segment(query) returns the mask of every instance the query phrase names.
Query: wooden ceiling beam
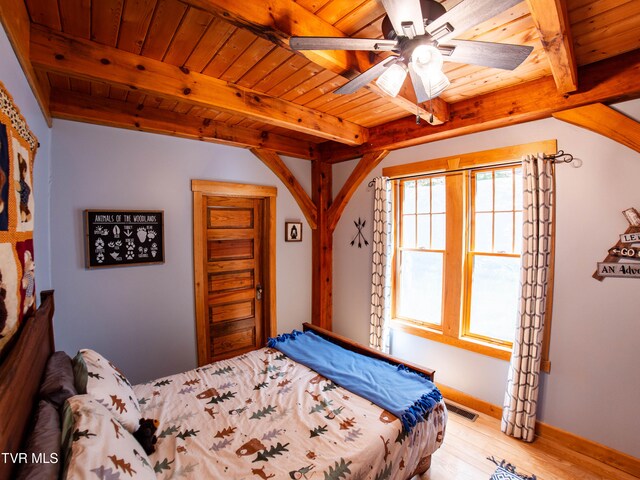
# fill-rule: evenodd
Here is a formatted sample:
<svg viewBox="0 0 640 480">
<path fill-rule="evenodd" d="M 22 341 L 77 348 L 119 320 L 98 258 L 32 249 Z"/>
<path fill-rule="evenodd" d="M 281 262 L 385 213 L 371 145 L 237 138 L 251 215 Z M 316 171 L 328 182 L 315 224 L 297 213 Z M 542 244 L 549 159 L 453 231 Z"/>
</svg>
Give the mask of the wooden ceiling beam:
<svg viewBox="0 0 640 480">
<path fill-rule="evenodd" d="M 332 330 L 332 319 L 333 301 L 332 297 L 333 285 L 333 233 L 328 227 L 328 213 L 332 200 L 332 185 L 333 181 L 332 166 L 322 161 L 312 161 L 312 199 L 317 208 L 318 218 L 318 228 L 312 231 L 312 323 L 328 330 Z"/>
<path fill-rule="evenodd" d="M 550 64 L 552 73 L 559 93 L 564 94 L 577 90 L 578 86 L 577 64 L 573 48 L 573 41 L 570 28 L 570 22 L 567 10 L 566 0 L 527 0 L 530 12 Z"/>
<path fill-rule="evenodd" d="M 558 119 L 589 130 L 607 137 L 640 153 L 640 123 L 609 107 L 601 103 L 594 104 L 554 113 L 553 117 Z"/>
<path fill-rule="evenodd" d="M 346 206 L 358 187 L 369 173 L 388 155 L 389 151 L 385 150 L 365 154 L 356 166 L 340 191 L 333 201 L 328 212 L 328 227 L 332 233 L 337 225 Z"/>
<path fill-rule="evenodd" d="M 309 159 L 316 159 L 316 145 L 267 132 L 223 124 L 210 119 L 177 113 L 167 110 L 148 107 L 111 99 L 95 97 L 83 94 L 53 90 L 50 103 L 52 115 L 56 118 L 174 136 L 246 148 L 257 148 L 270 150 L 294 157 Z"/>
<path fill-rule="evenodd" d="M 42 83 L 38 81 L 35 71 L 30 60 L 29 50 L 30 46 L 30 18 L 24 0 L 4 0 L 0 2 L 0 21 L 3 26 L 15 53 L 38 104 L 49 127 L 52 126 L 51 114 L 49 110 L 49 97 L 50 91 L 49 84 Z"/>
<path fill-rule="evenodd" d="M 346 37 L 342 31 L 292 0 L 264 0 L 258 9 L 252 1 L 232 0 L 181 0 L 185 3 L 217 15 L 236 26 L 245 29 L 282 47 L 291 50 L 288 37 L 295 36 Z M 367 52 L 333 51 L 323 50 L 321 51 L 304 51 L 304 56 L 318 65 L 348 79 L 352 78 L 358 73 L 363 72 L 373 65 Z M 433 124 L 436 125 L 448 121 L 448 103 L 438 97 L 432 100 L 432 108 L 428 111 L 416 104 L 416 99 L 413 88 L 404 88 L 397 97 L 388 97 L 373 81 L 365 88 L 397 105 L 413 115 L 419 114 L 425 121 L 429 122 L 433 111 Z"/>
<path fill-rule="evenodd" d="M 640 50 L 636 50 L 579 68 L 580 86 L 575 94 L 559 94 L 551 76 L 451 104 L 451 120 L 446 125 L 438 126 L 417 125 L 410 119 L 402 119 L 378 126 L 370 129 L 370 141 L 357 148 L 346 148 L 330 142 L 320 145 L 320 156 L 331 164 L 360 157 L 367 153 L 382 150 L 393 150 L 483 131 L 550 117 L 553 113 L 594 103 L 611 103 L 640 98 Z"/>
<path fill-rule="evenodd" d="M 277 153 L 273 151 L 256 148 L 252 148 L 251 152 L 265 164 L 284 184 L 297 202 L 311 229 L 317 229 L 317 210 L 316 206 L 296 178 Z"/>
<path fill-rule="evenodd" d="M 114 84 L 130 90 L 136 90 L 171 100 L 233 113 L 292 130 L 352 145 L 359 145 L 368 138 L 367 129 L 359 125 L 289 102 L 198 73 L 138 55 L 34 26 L 31 31 L 31 59 L 34 66 L 64 75 Z"/>
</svg>

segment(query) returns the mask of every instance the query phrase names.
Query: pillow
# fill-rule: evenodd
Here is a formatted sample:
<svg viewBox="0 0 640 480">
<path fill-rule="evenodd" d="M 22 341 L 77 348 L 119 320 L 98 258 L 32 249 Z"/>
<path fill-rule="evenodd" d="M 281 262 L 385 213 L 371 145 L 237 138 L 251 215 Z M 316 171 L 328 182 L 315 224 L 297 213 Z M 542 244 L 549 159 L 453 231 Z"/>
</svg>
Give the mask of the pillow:
<svg viewBox="0 0 640 480">
<path fill-rule="evenodd" d="M 57 406 L 53 405 L 45 400 L 39 400 L 34 427 L 30 433 L 23 451 L 27 453 L 27 463 L 19 463 L 15 480 L 56 480 L 60 477 L 61 465 L 60 453 L 61 449 L 61 434 L 60 417 Z"/>
<path fill-rule="evenodd" d="M 138 401 L 127 378 L 110 362 L 98 353 L 89 349 L 79 350 L 73 361 L 76 388 L 79 394 L 89 394 L 93 396 L 112 413 L 115 418 L 130 432 L 137 430 L 141 416 Z"/>
<path fill-rule="evenodd" d="M 144 450 L 130 433 L 125 429 L 97 399 L 90 395 L 78 395 L 68 399 L 64 406 L 63 447 L 65 458 L 64 479 L 96 479 L 134 478 L 138 480 L 157 479 Z"/>
<path fill-rule="evenodd" d="M 54 353 L 49 359 L 46 366 L 44 376 L 40 390 L 40 397 L 50 402 L 58 408 L 62 407 L 67 398 L 77 394 L 74 382 L 74 377 L 72 361 L 70 357 L 63 351 L 59 351 Z"/>
</svg>

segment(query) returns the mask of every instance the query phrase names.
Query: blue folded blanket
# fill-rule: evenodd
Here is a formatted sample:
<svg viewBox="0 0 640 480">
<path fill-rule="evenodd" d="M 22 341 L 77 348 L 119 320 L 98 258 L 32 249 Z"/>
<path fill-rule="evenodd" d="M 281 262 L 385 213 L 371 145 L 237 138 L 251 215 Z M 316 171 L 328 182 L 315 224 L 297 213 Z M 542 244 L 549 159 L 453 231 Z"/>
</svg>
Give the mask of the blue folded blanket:
<svg viewBox="0 0 640 480">
<path fill-rule="evenodd" d="M 442 395 L 432 382 L 402 365 L 397 366 L 347 350 L 322 338 L 310 331 L 304 333 L 295 330 L 290 334 L 285 334 L 269 339 L 268 346 L 277 349 L 292 359 L 314 370 L 335 383 L 385 409 L 400 419 L 407 433 L 442 399 Z"/>
</svg>

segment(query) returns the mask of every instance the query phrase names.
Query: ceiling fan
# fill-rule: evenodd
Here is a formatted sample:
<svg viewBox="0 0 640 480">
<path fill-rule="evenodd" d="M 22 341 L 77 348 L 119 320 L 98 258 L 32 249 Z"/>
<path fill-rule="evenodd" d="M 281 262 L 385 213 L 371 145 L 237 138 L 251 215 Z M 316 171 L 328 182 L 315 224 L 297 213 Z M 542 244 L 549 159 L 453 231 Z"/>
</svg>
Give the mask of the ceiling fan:
<svg viewBox="0 0 640 480">
<path fill-rule="evenodd" d="M 395 97 L 409 73 L 419 104 L 440 95 L 451 84 L 442 70 L 443 61 L 449 61 L 512 70 L 519 66 L 528 56 L 534 47 L 529 46 L 465 40 L 455 40 L 456 36 L 517 4 L 523 0 L 464 0 L 448 11 L 436 0 L 380 0 L 386 12 L 382 25 L 383 39 L 375 39 L 340 37 L 290 37 L 290 47 L 295 50 L 346 50 L 389 51 L 395 53 L 352 79 L 333 93 L 342 94 L 353 93 L 377 78 L 376 84 L 386 93 Z"/>
</svg>

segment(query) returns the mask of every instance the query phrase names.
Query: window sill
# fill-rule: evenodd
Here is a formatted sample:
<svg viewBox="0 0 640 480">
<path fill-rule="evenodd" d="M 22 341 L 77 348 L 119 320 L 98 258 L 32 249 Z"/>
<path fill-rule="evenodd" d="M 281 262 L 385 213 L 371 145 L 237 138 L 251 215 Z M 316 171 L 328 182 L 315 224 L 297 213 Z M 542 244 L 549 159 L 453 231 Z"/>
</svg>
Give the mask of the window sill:
<svg viewBox="0 0 640 480">
<path fill-rule="evenodd" d="M 442 332 L 404 320 L 398 319 L 393 319 L 391 323 L 392 329 L 399 330 L 420 337 L 478 353 L 510 362 L 511 354 L 511 349 L 509 348 L 479 341 L 474 339 L 461 338 L 457 338 L 444 335 Z"/>
<path fill-rule="evenodd" d="M 391 328 L 395 330 L 399 330 L 406 333 L 467 350 L 495 358 L 506 361 L 510 361 L 511 357 L 511 348 L 492 344 L 469 338 L 458 338 L 446 336 L 441 332 L 401 319 L 393 319 L 391 323 Z M 543 359 L 541 363 L 541 370 L 549 374 L 551 365 L 550 361 Z"/>
</svg>

